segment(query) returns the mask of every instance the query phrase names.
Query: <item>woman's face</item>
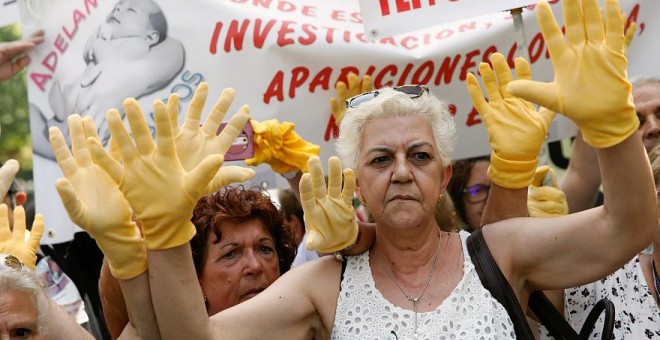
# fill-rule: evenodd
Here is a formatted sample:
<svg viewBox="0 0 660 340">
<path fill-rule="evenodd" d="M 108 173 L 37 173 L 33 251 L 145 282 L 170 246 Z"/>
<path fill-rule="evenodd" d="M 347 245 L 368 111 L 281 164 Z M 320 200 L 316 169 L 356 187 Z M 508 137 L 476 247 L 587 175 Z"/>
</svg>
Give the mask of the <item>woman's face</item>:
<svg viewBox="0 0 660 340">
<path fill-rule="evenodd" d="M 393 227 L 416 226 L 434 221 L 434 210 L 451 174 L 451 168 L 443 168 L 433 136 L 430 123 L 423 116 L 414 115 L 403 117 L 392 117 L 377 119 L 365 125 L 357 168 L 357 189 L 359 194 L 366 202 L 368 208 L 378 223 L 387 223 Z"/>
<path fill-rule="evenodd" d="M 23 292 L 14 292 L 10 293 L 0 294 L 0 339 L 40 339 L 44 338 L 38 332 L 37 312 L 34 306 L 28 302 L 30 298 L 28 294 Z"/>
<path fill-rule="evenodd" d="M 256 219 L 238 223 L 227 221 L 223 222 L 220 228 L 222 236 L 218 243 L 214 233 L 210 234 L 207 243 L 207 252 L 200 279 L 201 286 L 208 300 L 209 315 L 212 315 L 253 297 L 268 287 L 280 276 L 279 261 L 275 246 L 275 240 L 261 221 Z"/>
<path fill-rule="evenodd" d="M 480 227 L 483 213 L 487 200 L 488 187 L 490 187 L 491 182 L 486 173 L 490 163 L 488 160 L 480 160 L 475 162 L 472 168 L 471 168 L 468 180 L 466 184 L 466 188 L 476 188 L 474 192 L 474 197 L 478 197 L 480 199 L 485 198 L 479 202 L 470 202 L 476 199 L 469 199 L 468 194 L 464 194 L 462 198 L 465 209 L 466 218 L 466 222 L 471 230 Z M 481 187 L 474 187 L 478 185 Z"/>
</svg>

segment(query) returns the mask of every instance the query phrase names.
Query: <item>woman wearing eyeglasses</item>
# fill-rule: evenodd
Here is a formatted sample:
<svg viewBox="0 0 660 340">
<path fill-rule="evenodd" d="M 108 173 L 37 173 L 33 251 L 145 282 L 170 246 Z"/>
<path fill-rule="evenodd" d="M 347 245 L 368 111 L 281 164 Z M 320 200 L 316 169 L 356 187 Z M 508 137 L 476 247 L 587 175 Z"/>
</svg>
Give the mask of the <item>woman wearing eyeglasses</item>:
<svg viewBox="0 0 660 340">
<path fill-rule="evenodd" d="M 487 170 L 490 164 L 489 157 L 485 156 L 453 161 L 452 166 L 453 170 L 452 177 L 447 187 L 447 191 L 452 197 L 457 214 L 466 227 L 466 230 L 470 232 L 480 227 L 483 213 L 485 208 L 491 183 L 490 179 L 487 175 Z"/>
</svg>

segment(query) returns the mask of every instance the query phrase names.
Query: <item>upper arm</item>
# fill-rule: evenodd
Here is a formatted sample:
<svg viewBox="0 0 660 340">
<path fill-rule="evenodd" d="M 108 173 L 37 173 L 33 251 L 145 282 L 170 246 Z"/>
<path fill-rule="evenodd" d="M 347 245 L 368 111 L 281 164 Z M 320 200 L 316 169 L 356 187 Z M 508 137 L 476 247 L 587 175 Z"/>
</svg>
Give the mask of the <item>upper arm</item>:
<svg viewBox="0 0 660 340">
<path fill-rule="evenodd" d="M 603 206 L 582 212 L 554 218 L 521 218 L 511 219 L 488 225 L 484 232 L 487 242 L 496 261 L 516 290 L 526 288 L 530 291 L 538 290 L 559 289 L 577 286 L 603 277 L 617 269 L 635 254 L 630 254 L 630 245 L 613 233 L 603 215 Z"/>
<path fill-rule="evenodd" d="M 333 259 L 329 258 L 323 258 L 295 267 L 273 283 L 268 289 L 251 299 L 211 317 L 212 328 L 218 338 L 237 339 L 290 339 L 327 338 L 331 329 L 339 291 L 341 264 Z"/>
</svg>

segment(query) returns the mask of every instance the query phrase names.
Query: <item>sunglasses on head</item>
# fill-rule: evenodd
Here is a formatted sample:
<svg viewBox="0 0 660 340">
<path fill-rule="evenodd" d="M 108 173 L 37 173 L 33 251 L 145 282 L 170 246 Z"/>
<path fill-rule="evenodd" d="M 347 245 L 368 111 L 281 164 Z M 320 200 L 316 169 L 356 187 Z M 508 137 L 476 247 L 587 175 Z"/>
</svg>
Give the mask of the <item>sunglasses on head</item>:
<svg viewBox="0 0 660 340">
<path fill-rule="evenodd" d="M 369 101 L 377 97 L 381 92 L 380 90 L 375 90 L 369 92 L 363 93 L 350 98 L 345 101 L 346 108 L 355 108 L 361 104 Z M 411 98 L 416 98 L 420 96 L 425 93 L 429 93 L 428 87 L 421 85 L 401 85 L 403 86 L 392 87 L 392 90 L 403 93 L 407 95 Z"/>
</svg>

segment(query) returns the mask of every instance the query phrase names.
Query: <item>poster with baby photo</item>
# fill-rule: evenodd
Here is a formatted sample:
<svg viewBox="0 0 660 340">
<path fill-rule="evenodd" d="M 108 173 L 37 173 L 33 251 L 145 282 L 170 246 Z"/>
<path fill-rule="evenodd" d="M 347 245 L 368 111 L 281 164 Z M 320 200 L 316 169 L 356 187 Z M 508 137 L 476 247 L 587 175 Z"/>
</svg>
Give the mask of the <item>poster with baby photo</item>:
<svg viewBox="0 0 660 340">
<path fill-rule="evenodd" d="M 195 88 L 202 80 L 209 83 L 209 97 L 202 119 L 206 116 L 225 86 L 235 88 L 236 96 L 228 114 L 232 114 L 243 104 L 249 104 L 251 116 L 258 121 L 273 119 L 296 124 L 295 131 L 305 140 L 321 146 L 321 160 L 334 154 L 334 141 L 339 130 L 330 107 L 330 98 L 336 96 L 336 81 L 346 81 L 348 73 L 370 74 L 376 87 L 409 84 L 426 84 L 433 93 L 446 101 L 457 125 L 458 141 L 454 159 L 483 155 L 490 153 L 486 130 L 467 93 L 465 80 L 468 72 L 477 73 L 479 63 L 487 60 L 493 52 L 502 52 L 512 64 L 518 52 L 513 21 L 510 12 L 498 12 L 373 40 L 365 32 L 358 0 L 268 0 L 264 1 L 242 0 L 49 0 L 45 1 L 21 0 L 32 4 L 20 13 L 24 34 L 44 28 L 46 41 L 30 53 L 32 61 L 27 70 L 34 163 L 36 210 L 44 214 L 47 229 L 42 243 L 66 242 L 79 230 L 69 219 L 54 186 L 55 181 L 62 176 L 48 140 L 48 128 L 57 126 L 67 138 L 67 118 L 73 114 L 93 118 L 100 139 L 107 145 L 110 136 L 105 119 L 107 109 L 116 108 L 123 114 L 122 101 L 130 96 L 138 100 L 153 131 L 152 102 L 157 99 L 166 100 L 171 92 L 180 95 L 179 123 L 183 120 Z M 657 69 L 648 49 L 654 49 L 653 32 L 660 32 L 652 13 L 660 12 L 660 3 L 652 0 L 621 0 L 621 6 L 639 26 L 629 52 L 631 73 Z M 534 80 L 552 81 L 552 67 L 532 9 L 525 9 L 522 15 Z M 559 115 L 550 131 L 549 140 L 556 140 L 576 133 L 571 123 Z M 286 184 L 265 165 L 259 165 L 254 183 L 277 186 Z M 550 1 L 559 21 L 562 17 L 559 1 Z"/>
</svg>

